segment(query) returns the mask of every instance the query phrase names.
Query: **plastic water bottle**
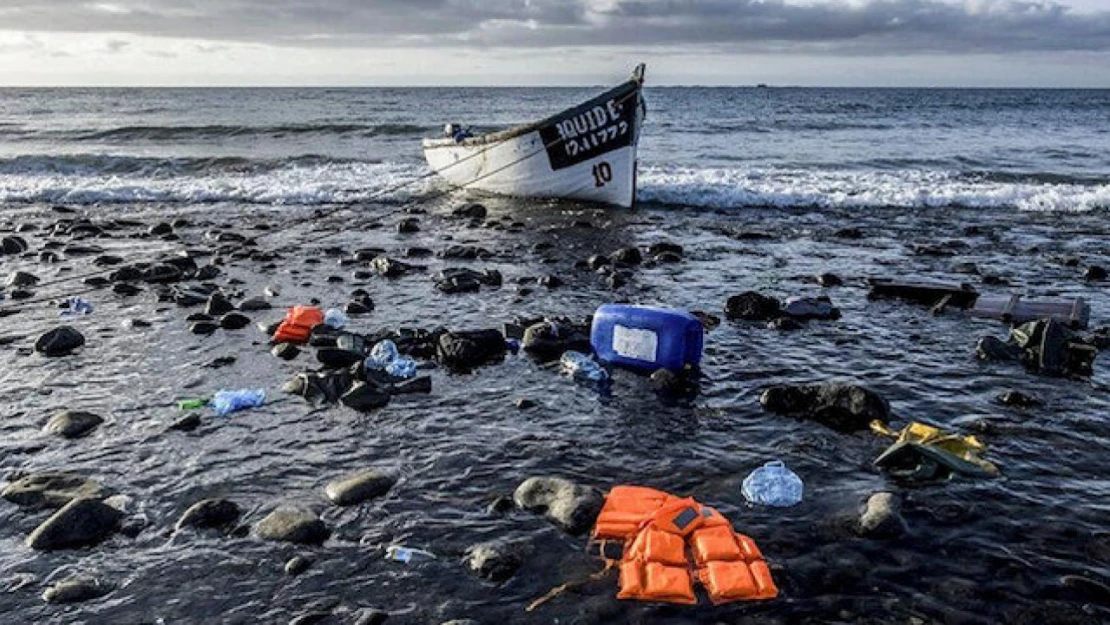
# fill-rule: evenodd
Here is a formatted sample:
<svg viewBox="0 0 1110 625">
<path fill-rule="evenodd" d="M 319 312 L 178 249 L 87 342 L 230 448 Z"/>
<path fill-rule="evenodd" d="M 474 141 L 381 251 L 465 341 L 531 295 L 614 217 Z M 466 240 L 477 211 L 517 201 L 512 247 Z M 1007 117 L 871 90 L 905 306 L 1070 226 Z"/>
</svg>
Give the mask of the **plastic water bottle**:
<svg viewBox="0 0 1110 625">
<path fill-rule="evenodd" d="M 225 416 L 234 412 L 259 406 L 264 403 L 266 394 L 264 389 L 241 389 L 243 390 L 225 391 L 221 390 L 214 395 L 210 402 L 210 406 L 215 410 L 218 416 Z"/>
<path fill-rule="evenodd" d="M 93 313 L 93 306 L 85 300 L 79 297 L 70 297 L 66 299 L 64 307 L 59 314 L 62 316 L 87 315 Z"/>
<path fill-rule="evenodd" d="M 411 378 L 416 376 L 417 370 L 417 364 L 413 359 L 403 356 L 399 356 L 384 367 L 385 371 L 391 376 L 397 378 Z"/>
<path fill-rule="evenodd" d="M 563 371 L 578 379 L 600 382 L 608 380 L 609 374 L 602 366 L 585 354 L 573 351 L 567 351 L 562 356 L 560 360 L 560 364 Z"/>
<path fill-rule="evenodd" d="M 328 326 L 334 329 L 341 329 L 347 325 L 348 321 L 347 315 L 342 311 L 337 308 L 330 308 L 325 312 L 324 323 Z"/>
<path fill-rule="evenodd" d="M 396 545 L 390 545 L 387 549 L 385 558 L 391 560 L 398 562 L 408 563 L 416 561 L 436 559 L 435 555 L 428 551 Z"/>
<path fill-rule="evenodd" d="M 783 462 L 778 460 L 767 463 L 755 470 L 744 479 L 742 486 L 742 494 L 750 503 L 778 507 L 789 507 L 801 502 L 803 497 L 803 483 L 800 477 L 787 468 Z"/>
<path fill-rule="evenodd" d="M 369 355 L 364 361 L 364 368 L 368 370 L 379 369 L 384 369 L 400 357 L 397 347 L 392 341 L 387 339 L 379 342 L 373 346 Z"/>
</svg>

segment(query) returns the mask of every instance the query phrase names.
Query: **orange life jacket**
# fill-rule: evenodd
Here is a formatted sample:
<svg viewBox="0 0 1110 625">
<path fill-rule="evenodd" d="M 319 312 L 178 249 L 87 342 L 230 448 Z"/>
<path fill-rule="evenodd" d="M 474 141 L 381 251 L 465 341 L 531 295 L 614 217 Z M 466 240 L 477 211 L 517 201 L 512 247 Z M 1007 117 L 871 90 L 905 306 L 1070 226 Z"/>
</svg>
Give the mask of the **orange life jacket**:
<svg viewBox="0 0 1110 625">
<path fill-rule="evenodd" d="M 597 540 L 624 540 L 624 550 L 620 564 L 620 587 L 618 598 L 686 604 L 698 603 L 694 588 L 695 582 L 702 584 L 713 604 L 742 600 L 772 599 L 778 595 L 778 591 L 760 551 L 752 539 L 734 531 L 729 521 L 715 509 L 700 504 L 692 498 L 680 498 L 649 488 L 619 485 L 611 490 L 595 525 L 593 536 Z"/>
<path fill-rule="evenodd" d="M 315 326 L 324 322 L 324 313 L 322 309 L 312 306 L 301 306 L 297 305 L 288 310 L 285 318 L 273 335 L 272 342 L 277 343 L 286 343 L 303 344 L 307 343 Z"/>
</svg>

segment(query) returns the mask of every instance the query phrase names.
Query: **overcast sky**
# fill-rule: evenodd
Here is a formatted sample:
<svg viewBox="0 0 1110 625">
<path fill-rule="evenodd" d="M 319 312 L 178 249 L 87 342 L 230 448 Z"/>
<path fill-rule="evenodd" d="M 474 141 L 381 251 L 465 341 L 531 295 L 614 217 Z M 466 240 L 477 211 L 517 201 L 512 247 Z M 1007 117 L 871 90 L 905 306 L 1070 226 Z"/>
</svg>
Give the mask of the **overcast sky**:
<svg viewBox="0 0 1110 625">
<path fill-rule="evenodd" d="M 240 85 L 599 84 L 622 78 L 638 60 L 648 62 L 650 84 L 789 84 L 845 86 L 1071 86 L 1110 87 L 1110 0 L 104 0 L 0 0 L 0 85 Z"/>
</svg>

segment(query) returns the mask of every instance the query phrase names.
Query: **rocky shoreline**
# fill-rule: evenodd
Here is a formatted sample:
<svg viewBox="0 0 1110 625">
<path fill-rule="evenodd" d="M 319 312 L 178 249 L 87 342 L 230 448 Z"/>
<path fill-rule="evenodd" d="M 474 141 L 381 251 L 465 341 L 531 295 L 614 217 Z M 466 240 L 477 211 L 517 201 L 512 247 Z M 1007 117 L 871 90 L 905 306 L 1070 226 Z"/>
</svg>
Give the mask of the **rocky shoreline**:
<svg viewBox="0 0 1110 625">
<path fill-rule="evenodd" d="M 1038 215 L 1016 214 L 1001 226 L 972 213 L 933 216 L 863 217 L 851 228 L 829 215 L 768 210 L 742 227 L 727 217 L 663 209 L 617 212 L 494 201 L 483 204 L 280 213 L 237 207 L 139 210 L 125 217 L 61 207 L 12 208 L 0 217 L 4 275 L 0 347 L 8 363 L 2 448 L 6 481 L 0 509 L 5 612 L 41 622 L 101 621 L 361 623 L 520 622 L 814 622 L 1098 622 L 1108 615 L 1110 543 L 1089 476 L 1110 468 L 1098 451 L 1110 435 L 1102 362 L 1081 376 L 1059 369 L 1057 378 L 975 359 L 976 339 L 1006 327 L 867 299 L 864 279 L 877 273 L 979 276 L 981 284 L 1084 296 L 1098 314 L 1105 310 L 1106 231 L 1092 216 L 1069 235 Z M 699 496 L 760 542 L 784 597 L 765 604 L 683 609 L 618 602 L 612 575 L 529 613 L 523 608 L 555 586 L 590 576 L 601 564 L 582 550 L 608 487 L 633 482 Z M 588 348 L 588 314 L 606 301 L 660 303 L 695 310 L 707 331 L 706 363 L 699 375 L 617 373 L 604 389 L 562 377 L 552 363 L 566 350 Z M 871 421 L 926 420 L 987 438 L 1007 478 L 911 486 L 870 465 L 883 446 L 865 433 Z M 806 500 L 796 509 L 751 508 L 738 493 L 746 472 L 775 457 L 785 460 L 806 479 Z M 285 309 L 299 303 L 341 308 L 350 319 L 344 331 L 315 337 L 311 346 L 269 343 Z M 179 402 L 234 388 L 265 388 L 263 406 L 224 416 L 178 410 Z M 359 367 L 369 347 L 386 338 L 419 363 L 415 379 L 366 376 Z M 87 315 L 61 306 L 77 294 L 93 306 Z M 418 549 L 413 560 L 387 557 L 397 545 Z"/>
</svg>

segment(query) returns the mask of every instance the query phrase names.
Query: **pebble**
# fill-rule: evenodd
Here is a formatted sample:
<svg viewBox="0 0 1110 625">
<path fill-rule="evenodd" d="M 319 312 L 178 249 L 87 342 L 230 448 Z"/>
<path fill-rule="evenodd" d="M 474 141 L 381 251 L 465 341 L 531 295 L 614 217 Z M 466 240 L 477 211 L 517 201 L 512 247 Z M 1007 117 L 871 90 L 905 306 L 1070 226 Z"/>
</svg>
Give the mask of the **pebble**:
<svg viewBox="0 0 1110 625">
<path fill-rule="evenodd" d="M 221 328 L 228 330 L 238 330 L 250 325 L 251 321 L 248 317 L 240 313 L 233 312 L 227 314 L 220 318 L 219 324 Z"/>
<path fill-rule="evenodd" d="M 865 508 L 859 517 L 857 532 L 862 536 L 873 538 L 896 538 L 906 533 L 906 523 L 900 514 L 901 500 L 891 492 L 879 492 L 871 495 L 866 503 Z"/>
<path fill-rule="evenodd" d="M 203 321 L 195 323 L 190 326 L 190 333 L 197 335 L 209 335 L 215 332 L 220 327 L 217 323 L 211 322 Z"/>
<path fill-rule="evenodd" d="M 77 498 L 68 503 L 39 525 L 26 539 L 26 544 L 34 550 L 53 550 L 84 547 L 97 544 L 104 541 L 119 530 L 122 519 L 122 512 L 96 499 L 84 498 Z"/>
<path fill-rule="evenodd" d="M 614 263 L 626 265 L 638 265 L 644 260 L 641 252 L 638 248 L 629 246 L 618 250 L 610 255 L 610 260 Z"/>
<path fill-rule="evenodd" d="M 96 414 L 82 411 L 63 411 L 52 416 L 44 427 L 44 432 L 69 439 L 85 436 L 103 422 L 103 418 Z"/>
<path fill-rule="evenodd" d="M 66 578 L 54 584 L 43 592 L 42 598 L 46 603 L 59 604 L 77 603 L 99 598 L 111 592 L 113 588 L 111 584 L 96 578 L 84 575 L 74 575 Z"/>
<path fill-rule="evenodd" d="M 331 533 L 322 520 L 314 513 L 304 508 L 289 506 L 280 506 L 258 522 L 255 528 L 255 533 L 262 539 L 274 541 L 280 541 L 304 544 L 322 544 Z"/>
<path fill-rule="evenodd" d="M 835 274 L 831 273 L 822 273 L 816 277 L 816 282 L 821 286 L 826 288 L 844 285 L 843 284 L 843 280 Z"/>
<path fill-rule="evenodd" d="M 464 559 L 468 567 L 482 577 L 495 582 L 501 582 L 511 578 L 523 564 L 526 553 L 529 549 L 529 545 L 521 541 L 495 540 L 473 545 L 466 550 Z"/>
<path fill-rule="evenodd" d="M 1015 390 L 1009 390 L 996 397 L 996 401 L 1003 405 L 1024 408 L 1038 406 L 1042 404 L 1040 400 L 1034 397 Z"/>
<path fill-rule="evenodd" d="M 251 312 L 269 310 L 273 308 L 272 304 L 263 298 L 255 297 L 242 301 L 239 306 L 239 310 L 243 312 Z"/>
<path fill-rule="evenodd" d="M 397 233 L 414 233 L 420 231 L 419 220 L 415 218 L 408 218 L 400 221 L 397 225 Z"/>
<path fill-rule="evenodd" d="M 537 406 L 537 402 L 531 399 L 527 398 L 519 398 L 514 401 L 515 407 L 519 409 L 524 410 L 533 408 Z"/>
<path fill-rule="evenodd" d="M 193 431 L 201 425 L 201 419 L 199 415 L 193 412 L 179 418 L 168 426 L 169 430 L 189 432 Z"/>
<path fill-rule="evenodd" d="M 15 271 L 7 277 L 6 284 L 7 286 L 16 287 L 22 287 L 33 286 L 39 283 L 40 279 L 36 276 L 30 273 L 22 271 Z"/>
<path fill-rule="evenodd" d="M 60 326 L 45 333 L 38 338 L 34 346 L 35 351 L 47 357 L 55 357 L 64 356 L 81 347 L 85 344 L 85 337 L 77 330 L 69 326 Z"/>
<path fill-rule="evenodd" d="M 75 475 L 64 473 L 45 472 L 22 476 L 9 484 L 0 493 L 1 497 L 21 507 L 34 509 L 43 508 L 59 508 L 78 498 L 97 498 L 107 494 L 101 484 L 95 481 Z"/>
<path fill-rule="evenodd" d="M 752 291 L 748 291 L 731 297 L 727 300 L 724 310 L 727 319 L 737 319 L 759 321 L 765 321 L 779 316 L 781 309 L 781 304 L 778 299 Z"/>
<path fill-rule="evenodd" d="M 306 556 L 298 555 L 287 561 L 284 567 L 285 573 L 290 576 L 297 576 L 309 568 L 313 562 L 312 559 Z"/>
<path fill-rule="evenodd" d="M 1088 267 L 1084 274 L 1084 278 L 1088 281 L 1103 281 L 1107 279 L 1107 270 L 1101 266 L 1093 265 Z"/>
<path fill-rule="evenodd" d="M 187 527 L 204 528 L 218 528 L 225 527 L 235 522 L 241 516 L 241 508 L 235 503 L 225 499 L 212 498 L 199 501 L 186 509 L 175 525 L 176 531 Z"/>
<path fill-rule="evenodd" d="M 567 479 L 555 477 L 531 477 L 522 482 L 514 492 L 513 499 L 518 507 L 529 511 L 541 513 L 558 526 L 571 535 L 580 535 L 592 527 L 604 502 L 602 494 L 595 489 L 579 485 Z"/>
<path fill-rule="evenodd" d="M 330 482 L 325 489 L 325 494 L 332 503 L 341 506 L 346 506 L 358 504 L 385 494 L 395 485 L 396 481 L 394 477 L 377 470 L 364 471 Z"/>
</svg>

